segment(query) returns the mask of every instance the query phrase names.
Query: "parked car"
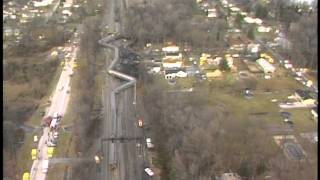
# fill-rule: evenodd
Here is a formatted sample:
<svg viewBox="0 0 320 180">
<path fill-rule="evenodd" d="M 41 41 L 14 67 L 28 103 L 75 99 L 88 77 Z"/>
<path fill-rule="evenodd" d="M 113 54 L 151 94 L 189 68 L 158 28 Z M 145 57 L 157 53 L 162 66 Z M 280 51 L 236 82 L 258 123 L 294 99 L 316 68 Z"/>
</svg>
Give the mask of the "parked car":
<svg viewBox="0 0 320 180">
<path fill-rule="evenodd" d="M 291 117 L 291 113 L 282 111 L 281 113 L 280 111 L 280 115 L 284 118 L 286 119 L 290 119 Z"/>
<path fill-rule="evenodd" d="M 295 126 L 294 125 L 293 121 L 292 121 L 289 119 L 284 119 L 284 122 L 290 126 L 291 127 Z"/>
<path fill-rule="evenodd" d="M 152 143 L 151 138 L 146 138 L 147 148 L 152 149 L 150 148 L 154 148 L 154 145 Z"/>
<path fill-rule="evenodd" d="M 153 176 L 154 174 L 154 172 L 149 168 L 145 168 L 144 170 L 149 176 Z"/>
</svg>

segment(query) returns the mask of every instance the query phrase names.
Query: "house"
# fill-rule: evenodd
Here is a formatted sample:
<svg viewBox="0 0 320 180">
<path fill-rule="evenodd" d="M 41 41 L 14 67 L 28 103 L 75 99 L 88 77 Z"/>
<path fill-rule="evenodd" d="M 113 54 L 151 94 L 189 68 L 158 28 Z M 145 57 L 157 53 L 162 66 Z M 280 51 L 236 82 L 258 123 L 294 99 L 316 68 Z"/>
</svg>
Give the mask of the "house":
<svg viewBox="0 0 320 180">
<path fill-rule="evenodd" d="M 181 68 L 183 64 L 183 62 L 181 61 L 174 60 L 170 59 L 170 60 L 168 59 L 162 62 L 162 66 L 164 69 L 175 68 Z"/>
<path fill-rule="evenodd" d="M 271 74 L 275 71 L 275 67 L 272 65 L 266 60 L 262 58 L 260 58 L 256 61 L 258 64 L 262 69 L 265 74 Z"/>
<path fill-rule="evenodd" d="M 184 69 L 179 68 L 179 69 L 177 68 L 175 69 L 166 69 L 165 72 L 165 79 L 172 79 L 176 77 L 187 77 L 188 75 L 185 71 Z"/>
<path fill-rule="evenodd" d="M 179 77 L 187 77 L 189 75 L 187 73 L 183 71 L 178 71 L 180 72 L 176 73 L 176 76 Z"/>
<path fill-rule="evenodd" d="M 210 18 L 217 17 L 216 9 L 212 8 L 214 9 L 208 9 L 208 15 L 206 15 Z"/>
<path fill-rule="evenodd" d="M 317 102 L 316 101 L 311 95 L 309 91 L 306 91 L 304 90 L 299 89 L 295 91 L 295 95 L 296 99 L 303 103 L 303 104 L 308 105 L 313 105 Z"/>
<path fill-rule="evenodd" d="M 220 177 L 216 177 L 217 180 L 241 180 L 241 177 L 236 173 L 226 173 L 222 174 Z"/>
<path fill-rule="evenodd" d="M 170 59 L 178 60 L 182 60 L 182 53 L 181 55 L 180 50 L 178 46 L 170 46 L 162 48 L 162 52 L 163 51 L 165 55 L 163 59 L 163 60 Z"/>
<path fill-rule="evenodd" d="M 221 62 L 223 59 L 222 57 L 217 57 L 213 59 L 211 58 L 207 59 L 208 64 L 210 65 L 219 66 Z"/>
<path fill-rule="evenodd" d="M 249 45 L 248 43 L 247 49 L 249 53 L 257 53 L 259 50 L 260 45 L 259 44 L 255 44 L 251 43 Z"/>
<path fill-rule="evenodd" d="M 272 29 L 270 27 L 260 26 L 257 28 L 258 33 L 259 32 L 270 32 Z"/>
</svg>

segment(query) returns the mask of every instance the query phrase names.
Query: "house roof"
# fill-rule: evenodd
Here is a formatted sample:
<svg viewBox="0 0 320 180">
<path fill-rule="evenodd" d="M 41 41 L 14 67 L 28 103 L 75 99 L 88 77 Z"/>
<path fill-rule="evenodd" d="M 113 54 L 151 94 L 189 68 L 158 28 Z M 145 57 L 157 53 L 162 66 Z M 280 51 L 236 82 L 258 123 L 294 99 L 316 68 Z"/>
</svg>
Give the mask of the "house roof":
<svg viewBox="0 0 320 180">
<path fill-rule="evenodd" d="M 309 99 L 313 99 L 309 92 L 307 91 L 303 91 L 305 90 L 298 89 L 297 91 L 296 89 L 296 94 L 300 96 L 303 100 Z"/>
<path fill-rule="evenodd" d="M 165 74 L 179 73 L 177 72 L 182 71 L 184 72 L 184 69 L 178 68 L 172 69 L 174 68 L 169 68 L 171 69 L 167 69 L 165 70 Z"/>
</svg>

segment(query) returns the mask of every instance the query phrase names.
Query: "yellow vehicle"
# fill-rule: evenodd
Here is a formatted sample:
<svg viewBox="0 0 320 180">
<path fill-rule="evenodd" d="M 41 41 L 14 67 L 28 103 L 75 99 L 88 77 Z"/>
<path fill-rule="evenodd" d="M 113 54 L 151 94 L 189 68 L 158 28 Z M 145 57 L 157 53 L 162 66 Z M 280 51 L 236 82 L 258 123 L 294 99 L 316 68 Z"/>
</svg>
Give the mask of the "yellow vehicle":
<svg viewBox="0 0 320 180">
<path fill-rule="evenodd" d="M 65 62 L 63 60 L 61 63 L 62 68 L 65 64 Z"/>
<path fill-rule="evenodd" d="M 48 157 L 48 158 L 52 158 L 53 156 L 54 151 L 54 147 L 48 147 L 47 151 Z"/>
<path fill-rule="evenodd" d="M 272 59 L 271 57 L 267 60 L 271 63 L 274 63 L 273 57 Z"/>
<path fill-rule="evenodd" d="M 26 172 L 23 174 L 23 178 L 21 179 L 26 180 L 30 180 L 30 173 Z"/>
<path fill-rule="evenodd" d="M 75 62 L 72 66 L 72 68 L 74 68 L 78 67 L 78 66 Z"/>
<path fill-rule="evenodd" d="M 37 157 L 37 150 L 36 149 L 32 149 L 31 154 L 32 161 L 33 159 L 34 161 Z"/>
</svg>

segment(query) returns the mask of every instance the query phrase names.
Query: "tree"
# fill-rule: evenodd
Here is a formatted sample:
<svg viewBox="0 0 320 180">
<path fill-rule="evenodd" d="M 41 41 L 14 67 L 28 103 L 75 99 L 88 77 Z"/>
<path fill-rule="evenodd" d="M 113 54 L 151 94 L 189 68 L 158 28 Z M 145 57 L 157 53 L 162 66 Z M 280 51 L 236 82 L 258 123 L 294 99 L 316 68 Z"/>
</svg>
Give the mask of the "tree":
<svg viewBox="0 0 320 180">
<path fill-rule="evenodd" d="M 267 18 L 268 14 L 268 11 L 266 7 L 260 3 L 259 2 L 256 6 L 255 11 L 255 16 L 258 18 L 264 19 Z"/>
<path fill-rule="evenodd" d="M 253 26 L 249 28 L 248 33 L 247 35 L 249 39 L 254 40 L 255 38 L 255 27 Z"/>
<path fill-rule="evenodd" d="M 228 61 L 226 59 L 222 59 L 224 60 L 222 61 L 220 67 L 221 65 L 221 69 L 229 71 L 230 69 L 229 64 L 228 66 Z"/>
<path fill-rule="evenodd" d="M 242 25 L 244 17 L 239 13 L 237 13 L 235 20 L 235 22 L 238 26 L 240 29 L 242 26 Z"/>
<path fill-rule="evenodd" d="M 317 30 L 317 13 L 312 13 L 314 14 L 308 15 L 306 14 L 302 16 L 299 21 L 291 26 L 289 30 L 289 40 L 291 41 L 292 47 L 290 51 L 289 52 L 290 56 L 294 63 L 300 66 L 309 68 L 313 69 L 317 69 L 318 61 L 317 59 L 318 55 L 317 49 L 318 41 L 316 37 L 318 37 Z"/>
</svg>

